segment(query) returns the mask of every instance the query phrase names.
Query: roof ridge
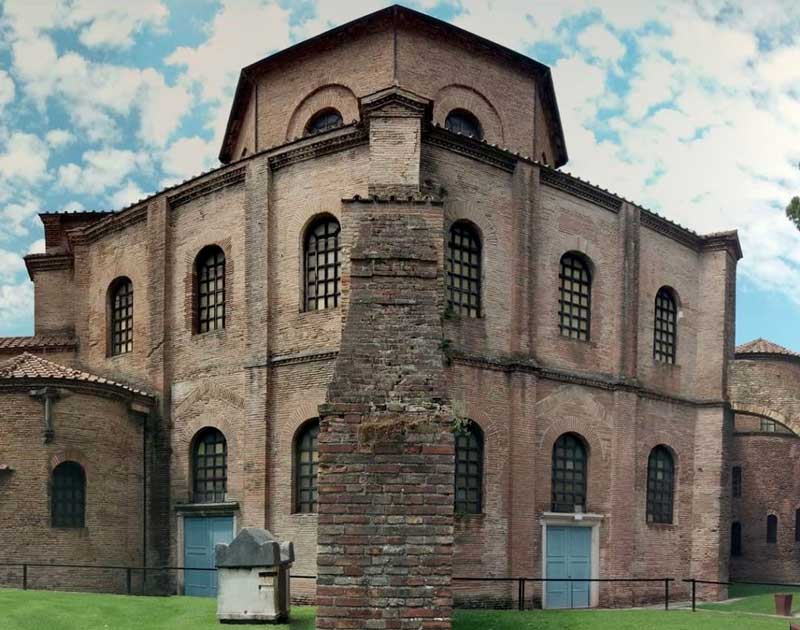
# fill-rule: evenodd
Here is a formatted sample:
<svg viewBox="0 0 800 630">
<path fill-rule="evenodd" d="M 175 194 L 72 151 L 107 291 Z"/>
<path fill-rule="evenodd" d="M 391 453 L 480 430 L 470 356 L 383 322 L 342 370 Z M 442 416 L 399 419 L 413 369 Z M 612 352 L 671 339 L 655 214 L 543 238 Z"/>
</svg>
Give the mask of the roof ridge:
<svg viewBox="0 0 800 630">
<path fill-rule="evenodd" d="M 800 357 L 800 353 L 794 351 L 774 342 L 762 337 L 759 337 L 750 341 L 737 346 L 735 350 L 736 354 L 770 354 L 796 357 Z"/>
</svg>

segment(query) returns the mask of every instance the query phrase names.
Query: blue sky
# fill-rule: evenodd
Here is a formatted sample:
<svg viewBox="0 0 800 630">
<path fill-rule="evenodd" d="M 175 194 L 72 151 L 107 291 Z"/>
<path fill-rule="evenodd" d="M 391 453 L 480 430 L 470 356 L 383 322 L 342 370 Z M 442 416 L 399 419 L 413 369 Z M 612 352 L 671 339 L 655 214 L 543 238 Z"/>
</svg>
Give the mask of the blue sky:
<svg viewBox="0 0 800 630">
<path fill-rule="evenodd" d="M 763 336 L 800 351 L 800 233 L 783 217 L 783 206 L 800 188 L 800 3 L 778 0 L 755 2 L 726 0 L 647 2 L 636 0 L 420 0 L 407 5 L 453 22 L 551 65 L 571 159 L 565 170 L 584 177 L 701 233 L 738 228 L 745 255 L 739 267 L 737 298 L 737 342 Z M 41 211 L 118 209 L 154 191 L 213 167 L 239 68 L 279 49 L 389 3 L 368 1 L 166 0 L 0 0 L 0 335 L 32 333 L 32 291 L 21 257 L 43 248 L 42 233 L 36 214 Z"/>
</svg>

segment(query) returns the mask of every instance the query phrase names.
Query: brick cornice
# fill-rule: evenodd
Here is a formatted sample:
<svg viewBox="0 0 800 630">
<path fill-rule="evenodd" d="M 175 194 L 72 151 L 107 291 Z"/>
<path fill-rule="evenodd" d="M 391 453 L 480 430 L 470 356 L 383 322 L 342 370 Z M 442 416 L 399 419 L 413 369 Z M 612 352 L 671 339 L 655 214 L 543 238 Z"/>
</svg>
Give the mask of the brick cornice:
<svg viewBox="0 0 800 630">
<path fill-rule="evenodd" d="M 622 206 L 622 200 L 614 195 L 564 173 L 547 168 L 543 168 L 540 172 L 540 183 L 563 191 L 613 212 L 618 213 Z"/>
<path fill-rule="evenodd" d="M 713 234 L 702 236 L 703 249 L 707 251 L 722 250 L 727 251 L 737 261 L 741 259 L 743 255 L 738 237 L 738 233 L 734 231 Z"/>
<path fill-rule="evenodd" d="M 32 390 L 46 386 L 109 398 L 144 404 L 149 408 L 154 408 L 156 397 L 150 394 L 138 390 L 134 391 L 113 383 L 89 382 L 55 378 L 0 378 L 0 393 L 7 391 L 16 391 L 28 393 Z"/>
<path fill-rule="evenodd" d="M 362 120 L 378 113 L 382 115 L 408 116 L 421 117 L 430 105 L 431 101 L 414 93 L 396 86 L 394 86 L 361 98 L 360 103 Z M 387 113 L 386 108 L 390 108 L 392 110 Z"/>
<path fill-rule="evenodd" d="M 30 254 L 24 257 L 24 259 L 30 279 L 33 280 L 33 274 L 38 272 L 71 269 L 74 263 L 73 255 L 67 254 L 45 254 Z"/>
<path fill-rule="evenodd" d="M 643 209 L 641 212 L 641 225 L 690 247 L 695 250 L 699 250 L 703 243 L 703 238 L 696 234 L 652 212 Z"/>
<path fill-rule="evenodd" d="M 269 357 L 269 366 L 274 367 L 322 361 L 333 361 L 338 355 L 338 350 L 326 350 L 324 351 L 318 351 L 280 355 L 273 355 Z M 266 367 L 264 365 L 259 364 L 246 366 L 249 368 Z"/>
<path fill-rule="evenodd" d="M 212 193 L 227 187 L 245 182 L 245 176 L 246 170 L 244 166 L 225 172 L 212 178 L 201 181 L 190 187 L 181 190 L 167 197 L 170 207 L 174 209 L 193 200 Z"/>
<path fill-rule="evenodd" d="M 96 241 L 105 236 L 124 229 L 141 222 L 146 221 L 147 215 L 148 204 L 144 204 L 116 214 L 112 215 L 93 225 L 86 227 L 67 231 L 69 241 L 72 246 L 86 245 Z"/>
<path fill-rule="evenodd" d="M 510 152 L 476 139 L 452 132 L 439 126 L 430 126 L 423 137 L 423 142 L 465 156 L 501 169 L 507 172 L 513 172 L 518 160 L 517 156 Z"/>
<path fill-rule="evenodd" d="M 271 154 L 268 159 L 270 168 L 276 170 L 292 164 L 345 150 L 368 143 L 368 135 L 363 126 L 353 125 L 345 128 L 343 133 L 330 132 L 329 134 L 321 134 L 304 139 L 296 143 L 290 143 L 285 150 Z"/>
</svg>

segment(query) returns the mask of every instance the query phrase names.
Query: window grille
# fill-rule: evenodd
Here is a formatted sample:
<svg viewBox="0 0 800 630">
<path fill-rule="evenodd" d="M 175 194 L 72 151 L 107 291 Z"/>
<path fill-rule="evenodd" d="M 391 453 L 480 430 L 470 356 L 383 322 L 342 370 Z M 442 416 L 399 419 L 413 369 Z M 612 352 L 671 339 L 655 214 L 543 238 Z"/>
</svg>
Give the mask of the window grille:
<svg viewBox="0 0 800 630">
<path fill-rule="evenodd" d="M 671 291 L 666 288 L 661 288 L 657 294 L 655 304 L 654 335 L 654 360 L 670 364 L 674 364 L 676 360 L 677 324 L 677 310 L 676 301 Z"/>
<path fill-rule="evenodd" d="M 585 509 L 586 503 L 587 457 L 586 449 L 579 437 L 574 434 L 564 434 L 558 438 L 553 448 L 552 469 L 552 511 L 557 512 L 572 512 Z"/>
<path fill-rule="evenodd" d="M 133 286 L 131 281 L 126 278 L 118 281 L 111 292 L 111 314 L 112 342 L 111 355 L 117 355 L 132 352 L 133 332 Z"/>
<path fill-rule="evenodd" d="M 446 265 L 447 287 L 447 301 L 449 310 L 461 316 L 476 318 L 480 316 L 481 302 L 481 242 L 476 230 L 466 222 L 461 221 L 453 224 L 450 229 Z"/>
<path fill-rule="evenodd" d="M 295 448 L 295 511 L 299 513 L 313 513 L 317 512 L 318 494 L 318 487 L 317 483 L 319 455 L 318 449 L 319 421 L 315 419 L 306 424 L 297 438 Z"/>
<path fill-rule="evenodd" d="M 306 134 L 309 135 L 324 132 L 341 126 L 343 123 L 342 115 L 337 110 L 330 108 L 321 111 L 315 114 L 309 121 L 306 127 Z"/>
<path fill-rule="evenodd" d="M 732 469 L 732 493 L 733 497 L 737 498 L 742 496 L 742 468 L 739 466 L 734 466 Z"/>
<path fill-rule="evenodd" d="M 778 432 L 778 425 L 776 421 L 766 418 L 761 417 L 760 420 L 760 432 Z"/>
<path fill-rule="evenodd" d="M 673 523 L 674 478 L 674 460 L 668 449 L 662 446 L 658 446 L 651 451 L 648 462 L 647 511 L 647 523 Z"/>
<path fill-rule="evenodd" d="M 469 423 L 467 428 L 455 434 L 455 513 L 460 514 L 480 514 L 482 509 L 483 459 L 483 436 L 481 430 L 473 423 Z"/>
<path fill-rule="evenodd" d="M 196 263 L 197 285 L 197 302 L 196 306 L 197 318 L 197 333 L 203 333 L 213 330 L 224 329 L 226 321 L 225 286 L 226 261 L 224 253 L 219 247 L 211 247 L 201 251 Z"/>
<path fill-rule="evenodd" d="M 321 310 L 338 306 L 340 294 L 340 246 L 339 242 L 340 228 L 338 221 L 331 217 L 327 217 L 311 225 L 306 234 L 304 252 L 305 304 L 305 311 Z"/>
<path fill-rule="evenodd" d="M 445 128 L 453 132 L 472 137 L 479 140 L 483 139 L 483 132 L 479 121 L 473 114 L 466 110 L 462 109 L 454 109 L 447 116 L 445 122 Z"/>
<path fill-rule="evenodd" d="M 60 464 L 53 470 L 52 477 L 51 504 L 51 522 L 53 527 L 74 528 L 83 528 L 85 524 L 86 483 L 84 470 L 81 465 L 75 462 L 68 461 Z"/>
<path fill-rule="evenodd" d="M 194 491 L 193 496 L 193 501 L 198 504 L 209 503 L 220 503 L 225 502 L 227 489 L 227 444 L 224 435 L 217 429 L 210 428 L 202 431 L 195 440 L 193 462 Z"/>
<path fill-rule="evenodd" d="M 582 257 L 575 254 L 568 253 L 562 257 L 560 265 L 560 276 L 559 323 L 561 335 L 574 339 L 587 341 L 590 337 L 591 297 L 591 275 L 587 263 Z"/>
</svg>

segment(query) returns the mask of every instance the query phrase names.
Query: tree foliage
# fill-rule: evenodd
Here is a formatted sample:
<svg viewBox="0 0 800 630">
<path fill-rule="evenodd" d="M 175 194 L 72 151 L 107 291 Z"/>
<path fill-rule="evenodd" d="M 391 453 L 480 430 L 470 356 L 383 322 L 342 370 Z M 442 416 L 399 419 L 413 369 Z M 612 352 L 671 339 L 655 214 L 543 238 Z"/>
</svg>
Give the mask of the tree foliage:
<svg viewBox="0 0 800 630">
<path fill-rule="evenodd" d="M 795 196 L 789 203 L 786 208 L 786 215 L 795 225 L 800 230 L 800 196 Z"/>
</svg>

